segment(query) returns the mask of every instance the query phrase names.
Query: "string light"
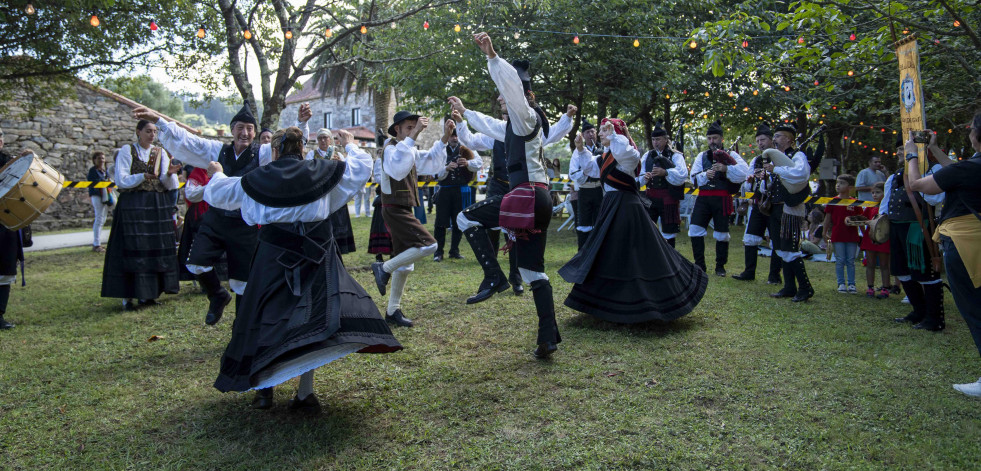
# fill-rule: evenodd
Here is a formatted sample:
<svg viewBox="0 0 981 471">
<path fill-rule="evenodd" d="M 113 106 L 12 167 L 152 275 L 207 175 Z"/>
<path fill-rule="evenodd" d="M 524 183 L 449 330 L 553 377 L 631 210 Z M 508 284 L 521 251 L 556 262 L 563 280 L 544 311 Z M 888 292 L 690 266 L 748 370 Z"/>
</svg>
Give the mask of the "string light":
<svg viewBox="0 0 981 471">
<path fill-rule="evenodd" d="M 962 26 L 961 25 L 961 23 L 957 20 L 955 20 L 953 24 L 954 28 Z"/>
<path fill-rule="evenodd" d="M 784 88 L 785 91 L 789 92 L 791 89 L 789 85 L 785 85 Z"/>
<path fill-rule="evenodd" d="M 430 26 L 428 20 L 425 20 L 423 26 L 424 30 L 428 30 Z"/>
<path fill-rule="evenodd" d="M 852 33 L 849 37 L 850 42 L 851 41 L 855 41 L 856 39 L 856 34 Z"/>
<path fill-rule="evenodd" d="M 698 46 L 697 42 L 694 40 L 693 40 L 689 43 L 689 47 L 692 49 L 696 49 Z"/>
<path fill-rule="evenodd" d="M 243 37 L 247 40 L 249 40 L 252 38 L 252 34 L 250 30 L 246 29 L 243 33 Z"/>
<path fill-rule="evenodd" d="M 670 94 L 666 94 L 665 97 L 666 99 L 670 99 L 671 95 L 670 97 Z"/>
<path fill-rule="evenodd" d="M 293 33 L 291 28 L 288 28 L 284 35 L 285 39 L 287 40 L 291 40 L 293 37 Z"/>
<path fill-rule="evenodd" d="M 639 40 L 635 39 L 633 42 L 633 45 L 635 48 L 640 46 L 640 44 Z"/>
<path fill-rule="evenodd" d="M 759 92 L 758 90 L 754 90 L 753 93 L 754 96 L 756 96 L 760 93 Z"/>
<path fill-rule="evenodd" d="M 742 45 L 743 48 L 747 48 L 749 44 L 747 40 L 743 40 L 741 45 Z"/>
<path fill-rule="evenodd" d="M 733 92 L 729 91 L 731 92 L 728 92 L 728 95 L 730 98 L 734 96 Z"/>
<path fill-rule="evenodd" d="M 817 80 L 815 80 L 814 83 L 815 86 L 819 86 L 819 81 Z"/>
<path fill-rule="evenodd" d="M 854 71 L 853 70 L 849 70 L 847 73 L 848 76 L 852 76 L 854 75 Z"/>
<path fill-rule="evenodd" d="M 397 23 L 393 22 L 389 24 L 391 29 L 396 29 L 397 27 Z"/>
<path fill-rule="evenodd" d="M 709 92 L 705 92 L 705 96 L 708 97 L 709 97 Z"/>
<path fill-rule="evenodd" d="M 100 26 L 100 21 L 98 17 L 96 15 L 92 15 L 90 19 L 90 22 L 91 26 L 96 27 Z"/>
<path fill-rule="evenodd" d="M 28 3 L 25 8 L 25 13 L 28 15 L 32 15 L 35 13 L 35 9 L 33 5 L 30 3 Z"/>
<path fill-rule="evenodd" d="M 804 40 L 803 36 L 802 36 L 798 38 L 797 41 L 798 44 L 804 44 Z"/>
<path fill-rule="evenodd" d="M 332 29 L 328 28 L 325 32 L 324 34 L 326 38 L 330 38 L 333 36 L 333 32 Z"/>
<path fill-rule="evenodd" d="M 580 42 L 580 40 L 578 35 L 574 36 L 572 43 L 578 45 Z M 516 35 L 517 37 L 517 32 Z"/>
<path fill-rule="evenodd" d="M 366 26 L 364 25 L 362 25 L 360 29 L 361 34 L 367 34 L 368 31 Z"/>
<path fill-rule="evenodd" d="M 458 24 L 457 23 L 454 27 L 454 31 L 459 33 L 461 30 L 461 26 Z"/>
<path fill-rule="evenodd" d="M 152 31 L 157 31 L 158 29 L 158 25 L 154 22 L 156 21 L 151 21 L 149 28 Z"/>
<path fill-rule="evenodd" d="M 201 26 L 197 31 L 196 35 L 197 37 L 202 39 L 206 36 L 206 32 L 203 26 Z"/>
</svg>

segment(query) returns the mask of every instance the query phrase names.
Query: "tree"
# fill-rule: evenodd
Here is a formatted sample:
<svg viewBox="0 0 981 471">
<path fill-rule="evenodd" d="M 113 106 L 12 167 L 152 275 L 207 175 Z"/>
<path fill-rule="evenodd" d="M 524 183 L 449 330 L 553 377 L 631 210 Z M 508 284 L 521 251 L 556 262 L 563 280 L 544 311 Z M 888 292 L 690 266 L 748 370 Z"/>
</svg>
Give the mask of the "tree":
<svg viewBox="0 0 981 471">
<path fill-rule="evenodd" d="M 120 94 L 137 102 L 176 119 L 181 119 L 184 114 L 184 105 L 182 100 L 176 96 L 162 84 L 157 82 L 147 75 L 132 76 L 126 76 L 106 79 L 98 84 L 104 88 Z"/>
</svg>

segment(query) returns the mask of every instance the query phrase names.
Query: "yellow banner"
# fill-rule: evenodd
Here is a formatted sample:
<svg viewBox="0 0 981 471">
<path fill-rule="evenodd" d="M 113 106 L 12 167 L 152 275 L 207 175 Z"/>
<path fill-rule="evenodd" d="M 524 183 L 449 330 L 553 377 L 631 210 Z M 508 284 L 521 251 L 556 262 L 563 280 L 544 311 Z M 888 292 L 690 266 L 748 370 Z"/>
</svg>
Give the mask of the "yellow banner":
<svg viewBox="0 0 981 471">
<path fill-rule="evenodd" d="M 920 65 L 916 35 L 910 35 L 895 43 L 896 53 L 898 61 L 900 86 L 900 108 L 903 142 L 909 139 L 910 131 L 921 131 L 927 129 L 926 124 L 922 88 L 920 77 Z M 918 152 L 921 175 L 927 171 L 926 144 L 918 144 Z"/>
</svg>

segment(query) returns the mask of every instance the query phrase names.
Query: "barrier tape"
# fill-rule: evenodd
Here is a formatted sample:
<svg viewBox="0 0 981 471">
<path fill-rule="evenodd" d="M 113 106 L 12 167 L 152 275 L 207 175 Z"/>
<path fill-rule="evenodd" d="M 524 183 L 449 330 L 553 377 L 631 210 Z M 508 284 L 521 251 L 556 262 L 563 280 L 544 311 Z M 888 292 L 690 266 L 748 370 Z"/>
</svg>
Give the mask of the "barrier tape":
<svg viewBox="0 0 981 471">
<path fill-rule="evenodd" d="M 814 204 L 840 206 L 865 207 L 876 207 L 880 204 L 873 201 L 869 201 L 832 197 L 824 197 L 810 196 L 804 202 Z M 115 184 L 111 182 L 69 181 L 65 181 L 62 188 L 75 188 L 84 189 L 93 188 L 98 189 L 115 188 Z M 420 188 L 439 186 L 439 182 L 418 182 L 417 186 Z M 551 178 L 549 183 L 569 183 L 572 181 L 567 178 Z M 748 192 L 739 194 L 735 197 L 742 199 L 749 199 L 753 197 L 754 193 Z M 700 190 L 693 188 L 685 188 L 685 194 L 698 195 Z M 485 186 L 487 182 L 473 182 L 468 186 Z M 365 187 L 372 188 L 379 185 L 378 183 L 367 183 Z M 178 187 L 183 187 L 185 183 L 181 182 Z M 642 192 L 647 187 L 641 187 Z"/>
</svg>

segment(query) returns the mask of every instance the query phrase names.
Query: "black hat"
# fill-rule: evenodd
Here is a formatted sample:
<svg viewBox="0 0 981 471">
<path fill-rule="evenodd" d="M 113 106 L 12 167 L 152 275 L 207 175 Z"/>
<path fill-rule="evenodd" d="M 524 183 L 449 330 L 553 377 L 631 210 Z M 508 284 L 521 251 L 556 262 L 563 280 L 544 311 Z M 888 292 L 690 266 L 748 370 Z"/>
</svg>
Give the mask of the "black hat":
<svg viewBox="0 0 981 471">
<path fill-rule="evenodd" d="M 526 60 L 515 60 L 511 64 L 516 70 L 521 81 L 525 93 L 530 92 L 531 90 L 531 76 L 529 72 L 530 66 L 530 62 Z"/>
<path fill-rule="evenodd" d="M 595 129 L 594 125 L 588 122 L 588 120 L 583 119 L 581 128 L 581 132 L 585 132 L 591 129 Z"/>
<path fill-rule="evenodd" d="M 761 135 L 765 135 L 772 138 L 774 134 L 773 129 L 772 131 L 768 122 L 764 122 L 757 126 L 755 137 L 757 137 Z"/>
<path fill-rule="evenodd" d="M 721 120 L 717 120 L 712 123 L 709 126 L 706 133 L 706 136 L 712 135 L 716 135 L 723 136 L 723 130 L 721 126 L 722 124 Z"/>
<path fill-rule="evenodd" d="M 249 123 L 256 127 L 257 122 L 248 105 L 246 103 L 239 111 L 231 120 L 230 125 L 234 125 L 234 123 L 238 122 Z"/>
<path fill-rule="evenodd" d="M 667 132 L 663 127 L 663 119 L 658 119 L 654 126 L 653 131 L 652 129 L 651 137 L 658 137 L 667 136 Z"/>
<path fill-rule="evenodd" d="M 774 130 L 774 132 L 782 131 L 790 133 L 792 136 L 797 137 L 797 130 L 795 125 L 792 119 L 789 119 L 784 122 L 779 122 Z"/>
<path fill-rule="evenodd" d="M 263 133 L 268 132 L 271 134 L 273 134 L 273 132 L 271 129 L 267 128 L 262 128 L 259 134 L 261 135 Z"/>
<path fill-rule="evenodd" d="M 421 115 L 410 113 L 412 112 L 402 110 L 404 111 L 398 111 L 393 118 L 393 124 L 388 127 L 388 133 L 392 136 L 396 136 L 397 134 L 395 131 L 395 126 L 404 121 L 410 119 L 418 119 Z"/>
</svg>

